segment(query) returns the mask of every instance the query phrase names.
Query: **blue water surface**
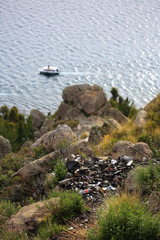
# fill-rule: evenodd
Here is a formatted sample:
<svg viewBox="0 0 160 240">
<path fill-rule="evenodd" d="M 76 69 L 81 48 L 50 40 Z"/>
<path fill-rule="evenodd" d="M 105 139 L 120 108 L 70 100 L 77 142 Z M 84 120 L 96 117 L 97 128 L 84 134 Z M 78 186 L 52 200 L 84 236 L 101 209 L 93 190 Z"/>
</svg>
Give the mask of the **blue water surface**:
<svg viewBox="0 0 160 240">
<path fill-rule="evenodd" d="M 120 93 L 124 98 L 128 96 L 132 100 L 138 108 L 142 107 L 160 92 L 160 86 L 159 82 L 160 76 L 160 1 L 140 0 L 75 0 L 36 0 L 32 1 L 26 0 L 1 0 L 0 19 L 0 105 L 6 104 L 10 107 L 16 105 L 24 114 L 28 114 L 30 110 L 34 108 L 38 109 L 46 114 L 49 112 L 54 113 L 58 106 L 62 100 L 62 90 L 69 85 L 87 83 L 92 85 L 97 84 L 101 85 L 106 93 L 108 98 L 110 98 L 110 91 L 112 86 L 117 87 Z M 47 77 L 39 74 L 38 68 L 48 65 L 59 67 L 60 72 L 59 76 Z"/>
</svg>

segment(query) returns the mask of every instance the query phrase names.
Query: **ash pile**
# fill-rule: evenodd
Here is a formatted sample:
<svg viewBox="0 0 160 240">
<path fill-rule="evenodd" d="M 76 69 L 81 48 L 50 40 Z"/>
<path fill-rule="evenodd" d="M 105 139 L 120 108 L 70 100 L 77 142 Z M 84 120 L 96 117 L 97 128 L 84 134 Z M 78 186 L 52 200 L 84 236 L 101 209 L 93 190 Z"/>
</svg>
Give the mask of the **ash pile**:
<svg viewBox="0 0 160 240">
<path fill-rule="evenodd" d="M 98 203 L 102 202 L 103 197 L 111 193 L 116 194 L 118 190 L 123 187 L 124 179 L 126 178 L 127 174 L 134 166 L 134 161 L 132 157 L 127 156 L 123 156 L 116 160 L 109 157 L 107 159 L 103 158 L 94 157 L 85 159 L 85 160 L 80 157 L 82 156 L 76 156 L 72 155 L 72 160 L 66 160 L 66 166 L 68 171 L 65 179 L 59 182 L 59 186 L 65 189 L 70 190 L 76 191 L 83 195 L 87 202 L 91 202 L 91 204 Z"/>
</svg>

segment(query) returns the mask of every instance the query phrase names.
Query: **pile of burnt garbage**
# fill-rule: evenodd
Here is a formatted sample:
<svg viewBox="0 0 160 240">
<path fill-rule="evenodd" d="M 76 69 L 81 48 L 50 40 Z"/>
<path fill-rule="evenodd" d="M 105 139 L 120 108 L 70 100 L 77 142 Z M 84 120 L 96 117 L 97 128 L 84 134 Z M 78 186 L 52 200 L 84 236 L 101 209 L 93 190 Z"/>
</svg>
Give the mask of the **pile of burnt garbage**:
<svg viewBox="0 0 160 240">
<path fill-rule="evenodd" d="M 76 191 L 83 195 L 87 202 L 96 203 L 101 202 L 105 195 L 113 193 L 113 194 L 117 193 L 118 188 L 122 186 L 126 177 L 128 172 L 134 167 L 134 161 L 132 157 L 126 156 L 122 156 L 117 160 L 110 158 L 112 157 L 104 158 L 92 157 L 84 160 L 81 156 L 76 156 L 72 155 L 72 160 L 66 159 L 66 166 L 68 171 L 65 179 L 59 182 L 59 186 L 66 189 Z"/>
</svg>

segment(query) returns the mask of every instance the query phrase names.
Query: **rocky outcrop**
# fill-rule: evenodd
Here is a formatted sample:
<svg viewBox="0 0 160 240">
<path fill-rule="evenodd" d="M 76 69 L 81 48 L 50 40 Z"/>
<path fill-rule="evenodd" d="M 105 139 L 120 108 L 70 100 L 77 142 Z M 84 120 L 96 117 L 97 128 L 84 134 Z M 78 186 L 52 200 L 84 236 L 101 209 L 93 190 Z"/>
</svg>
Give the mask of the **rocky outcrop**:
<svg viewBox="0 0 160 240">
<path fill-rule="evenodd" d="M 109 120 L 105 121 L 102 127 L 98 126 L 93 126 L 91 129 L 89 137 L 89 143 L 94 144 L 98 144 L 98 143 L 104 136 L 105 135 L 110 134 L 113 130 L 117 130 L 121 128 L 121 126 L 116 120 L 112 119 L 107 119 Z"/>
<path fill-rule="evenodd" d="M 56 130 L 51 131 L 45 134 L 34 143 L 31 147 L 33 149 L 35 147 L 44 146 L 45 148 L 50 150 L 53 151 L 57 149 L 58 145 L 66 142 L 68 145 L 77 140 L 76 136 L 70 127 L 65 124 L 63 125 L 59 125 L 56 129 Z"/>
<path fill-rule="evenodd" d="M 142 110 L 140 111 L 139 111 L 134 121 L 135 125 L 138 127 L 143 127 L 143 125 L 145 125 L 147 121 L 147 112 L 143 110 Z"/>
<path fill-rule="evenodd" d="M 81 133 L 86 132 L 88 132 L 88 136 L 89 135 L 91 128 L 94 126 L 102 127 L 102 126 L 106 120 L 103 118 L 99 116 L 92 115 L 80 121 L 77 127 L 78 128 L 74 130 L 78 137 L 79 135 L 80 137 Z"/>
<path fill-rule="evenodd" d="M 113 147 L 112 153 L 111 156 L 116 159 L 117 159 L 122 156 L 125 155 L 133 157 L 136 160 L 142 160 L 142 158 L 150 158 L 152 156 L 152 152 L 149 147 L 148 144 L 141 142 L 135 144 L 131 142 L 127 141 L 118 141 Z"/>
<path fill-rule="evenodd" d="M 83 117 L 85 113 L 86 116 L 93 115 L 100 115 L 104 114 L 104 113 L 108 107 L 108 103 L 107 100 L 106 95 L 101 87 L 97 85 L 91 86 L 87 84 L 80 84 L 82 85 L 67 86 L 63 91 L 62 97 L 63 97 L 64 102 L 62 102 L 58 109 L 57 113 L 57 117 L 62 120 L 75 119 L 79 117 L 79 116 Z"/>
<path fill-rule="evenodd" d="M 160 92 L 153 100 L 148 103 L 144 109 L 144 110 L 148 112 L 152 111 L 155 112 L 159 112 L 160 115 L 160 106 L 159 108 L 160 104 Z"/>
<path fill-rule="evenodd" d="M 13 232 L 13 231 L 17 232 L 21 232 L 25 230 L 33 232 L 37 229 L 39 223 L 43 221 L 46 215 L 50 213 L 49 207 L 48 209 L 49 204 L 58 203 L 59 199 L 60 198 L 52 198 L 52 199 L 35 203 L 32 204 L 24 207 L 16 214 L 11 216 L 10 220 L 6 223 L 6 228 L 8 232 Z"/>
<path fill-rule="evenodd" d="M 74 106 L 68 104 L 64 102 L 62 102 L 59 107 L 57 113 L 57 115 L 58 119 L 63 120 L 73 120 L 71 119 L 80 120 L 85 118 L 85 116 L 83 112 L 82 112 Z"/>
<path fill-rule="evenodd" d="M 73 142 L 70 146 L 66 146 L 64 149 L 62 146 L 62 148 L 48 154 L 39 159 L 35 160 L 31 162 L 25 166 L 19 169 L 12 177 L 18 176 L 24 181 L 30 181 L 31 178 L 35 176 L 43 174 L 44 175 L 46 175 L 48 171 L 49 172 L 50 172 L 50 168 L 49 166 L 52 160 L 53 161 L 58 161 L 59 158 L 66 159 L 64 158 L 68 157 L 73 154 L 79 154 L 81 153 L 86 155 L 87 156 L 93 156 L 93 152 L 92 150 L 85 141 L 84 141 L 78 140 L 80 141 Z"/>
<path fill-rule="evenodd" d="M 111 119 L 115 119 L 119 124 L 123 125 L 127 123 L 128 122 L 128 118 L 121 112 L 117 109 L 113 108 L 109 108 L 107 112 L 106 113 L 107 118 Z"/>
<path fill-rule="evenodd" d="M 31 118 L 32 120 L 33 130 L 35 131 L 39 129 L 42 125 L 45 119 L 45 115 L 40 112 L 40 111 L 36 109 L 32 109 L 30 113 Z"/>
<path fill-rule="evenodd" d="M 0 136 L 0 159 L 4 158 L 6 154 L 10 153 L 12 150 L 11 145 L 8 139 L 3 138 L 5 137 Z"/>
</svg>

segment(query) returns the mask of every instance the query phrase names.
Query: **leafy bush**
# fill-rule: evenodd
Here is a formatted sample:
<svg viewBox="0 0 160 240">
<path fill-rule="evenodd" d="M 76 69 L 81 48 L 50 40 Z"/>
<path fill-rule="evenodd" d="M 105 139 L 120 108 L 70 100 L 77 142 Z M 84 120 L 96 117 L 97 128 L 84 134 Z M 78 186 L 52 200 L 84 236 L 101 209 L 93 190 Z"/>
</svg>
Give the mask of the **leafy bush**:
<svg viewBox="0 0 160 240">
<path fill-rule="evenodd" d="M 128 97 L 125 99 L 123 99 L 123 97 L 119 95 L 118 90 L 114 87 L 112 87 L 111 91 L 110 91 L 112 95 L 111 100 L 110 98 L 110 103 L 112 107 L 119 109 L 125 116 L 133 118 L 136 114 L 138 110 L 136 108 L 133 103 L 134 102 L 130 103 L 132 102 L 128 99 Z"/>
<path fill-rule="evenodd" d="M 34 155 L 34 159 L 36 159 L 40 158 L 49 153 L 49 150 L 48 150 L 42 145 L 38 147 L 34 147 L 32 150 Z"/>
<path fill-rule="evenodd" d="M 66 167 L 64 163 L 61 159 L 59 159 L 54 167 L 55 177 L 55 179 L 56 183 L 57 183 L 65 178 L 67 171 Z"/>
<path fill-rule="evenodd" d="M 10 201 L 6 201 L 2 200 L 0 203 L 0 208 L 1 220 L 3 219 L 4 221 L 9 218 L 14 214 L 20 209 L 20 205 L 16 205 L 13 201 L 13 203 L 9 200 Z"/>
<path fill-rule="evenodd" d="M 143 142 L 147 143 L 152 151 L 155 158 L 160 158 L 160 137 L 159 133 L 160 133 L 159 129 L 156 129 L 156 131 L 153 130 L 149 132 L 144 133 L 138 136 L 138 140 L 139 142 Z M 149 129 L 151 129 L 150 127 Z"/>
<path fill-rule="evenodd" d="M 24 115 L 18 112 L 18 109 L 14 106 L 10 109 L 6 106 L 2 106 L 0 109 L 0 127 L 1 125 L 0 131 L 0 135 L 1 135 L 9 140 L 12 146 L 12 150 L 15 151 L 19 150 L 19 149 L 26 140 L 34 139 L 33 138 L 33 131 L 31 118 L 29 115 L 26 120 L 24 116 Z"/>
<path fill-rule="evenodd" d="M 160 235 L 160 218 L 151 216 L 151 214 L 146 211 L 145 207 L 143 207 L 140 201 L 135 196 L 131 196 L 124 194 L 125 195 L 115 197 L 110 199 L 111 200 L 105 202 L 105 207 L 100 210 L 98 217 L 98 229 L 92 229 L 88 234 L 88 239 L 91 240 L 146 240 L 150 239 L 154 240 L 158 240 Z"/>
<path fill-rule="evenodd" d="M 149 165 L 150 166 L 141 167 L 143 166 L 141 166 L 137 168 L 135 178 L 136 176 L 136 182 L 137 186 L 142 193 L 146 193 L 148 194 L 152 192 L 154 190 L 160 190 L 160 166 L 156 164 L 155 166 L 151 161 Z"/>
<path fill-rule="evenodd" d="M 13 232 L 9 232 L 4 228 L 6 227 L 2 227 L 2 228 L 0 232 L 0 239 L 3 240 L 30 240 L 30 238 L 28 237 L 26 232 L 21 233 Z"/>
<path fill-rule="evenodd" d="M 79 193 L 68 191 L 62 192 L 58 192 L 52 191 L 54 192 L 51 192 L 49 197 L 59 197 L 60 199 L 60 201 L 56 202 L 58 203 L 54 202 L 48 205 L 49 209 L 50 209 L 52 218 L 52 222 L 63 223 L 65 219 L 66 219 L 70 220 L 74 215 L 82 213 L 85 209 L 85 205 L 81 195 L 77 194 Z"/>
<path fill-rule="evenodd" d="M 20 167 L 24 166 L 25 162 L 24 157 L 14 153 L 15 154 L 12 153 L 8 154 L 2 159 L 1 158 L 0 165 L 0 186 L 1 190 L 11 184 L 11 182 L 15 180 L 16 179 L 10 177 L 15 173 L 15 172 L 19 170 Z"/>
<path fill-rule="evenodd" d="M 55 224 L 57 223 L 53 223 L 50 221 L 46 221 L 48 222 L 45 222 L 41 224 L 40 225 L 38 229 L 38 232 L 37 237 L 36 237 L 32 240 L 50 240 L 52 236 L 62 231 L 63 230 L 63 226 L 61 225 Z"/>
<path fill-rule="evenodd" d="M 67 149 L 70 145 L 71 143 L 67 140 L 63 139 L 65 140 L 61 140 L 57 146 L 57 149 L 63 150 Z"/>
</svg>

